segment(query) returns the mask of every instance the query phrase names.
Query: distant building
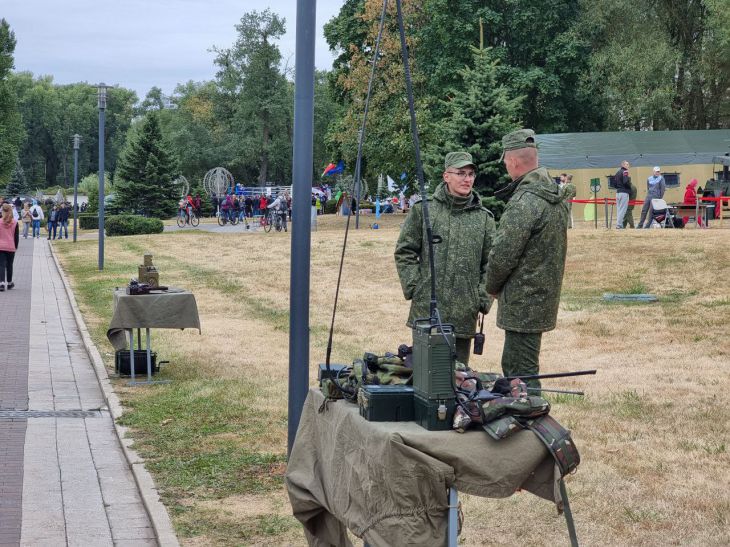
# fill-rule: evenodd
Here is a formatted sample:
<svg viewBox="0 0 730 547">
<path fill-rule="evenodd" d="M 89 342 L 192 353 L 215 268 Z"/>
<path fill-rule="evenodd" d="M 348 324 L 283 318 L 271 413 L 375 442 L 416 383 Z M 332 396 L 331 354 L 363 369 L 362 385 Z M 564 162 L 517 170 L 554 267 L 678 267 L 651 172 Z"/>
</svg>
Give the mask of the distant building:
<svg viewBox="0 0 730 547">
<path fill-rule="evenodd" d="M 590 181 L 594 178 L 600 179 L 601 190 L 597 193 L 598 198 L 615 197 L 615 190 L 609 187 L 610 178 L 614 175 L 623 159 L 629 161 L 632 180 L 638 190 L 637 199 L 643 200 L 646 194 L 646 180 L 652 173 L 653 166 L 660 166 L 668 187 L 664 200 L 670 203 L 682 201 L 687 183 L 695 177 L 703 188 L 708 179 L 713 177 L 713 157 L 730 153 L 730 130 L 677 130 L 673 131 L 654 131 L 546 134 L 538 136 L 540 165 L 548 169 L 552 177 L 557 177 L 563 172 L 572 174 L 577 193 L 576 199 L 591 199 L 593 195 L 590 190 Z M 581 218 L 583 209 L 578 203 L 574 207 L 576 218 Z M 597 210 L 600 219 L 603 215 L 601 207 Z M 721 170 L 722 166 L 715 165 L 715 170 Z"/>
</svg>

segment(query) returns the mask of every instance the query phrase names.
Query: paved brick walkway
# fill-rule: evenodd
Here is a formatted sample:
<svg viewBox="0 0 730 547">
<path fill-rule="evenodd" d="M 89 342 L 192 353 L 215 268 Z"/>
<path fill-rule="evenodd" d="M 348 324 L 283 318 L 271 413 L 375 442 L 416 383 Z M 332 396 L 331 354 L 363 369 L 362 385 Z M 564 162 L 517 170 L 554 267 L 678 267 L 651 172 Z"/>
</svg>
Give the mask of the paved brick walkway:
<svg viewBox="0 0 730 547">
<path fill-rule="evenodd" d="M 116 435 L 92 366 L 83 346 L 64 287 L 51 256 L 47 240 L 21 240 L 15 263 L 15 289 L 0 294 L 0 328 L 5 346 L 0 354 L 0 516 L 0 545 L 57 546 L 137 546 L 158 545 L 132 474 Z"/>
</svg>

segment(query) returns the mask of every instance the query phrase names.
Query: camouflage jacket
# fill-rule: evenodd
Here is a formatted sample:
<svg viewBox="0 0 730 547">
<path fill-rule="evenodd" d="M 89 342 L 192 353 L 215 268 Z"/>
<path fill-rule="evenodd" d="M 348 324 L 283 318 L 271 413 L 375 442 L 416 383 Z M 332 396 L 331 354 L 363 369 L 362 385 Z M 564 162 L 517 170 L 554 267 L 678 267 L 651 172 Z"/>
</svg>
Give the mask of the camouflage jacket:
<svg viewBox="0 0 730 547">
<path fill-rule="evenodd" d="M 468 338 L 474 336 L 478 312 L 487 313 L 492 301 L 486 290 L 486 270 L 488 257 L 495 231 L 495 224 L 492 214 L 481 205 L 481 201 L 476 191 L 468 198 L 461 200 L 450 195 L 442 181 L 429 200 L 429 213 L 434 236 L 442 238 L 442 242 L 434 244 L 437 301 L 442 320 L 454 326 L 457 337 Z M 407 325 L 412 327 L 414 319 L 429 317 L 430 292 L 430 276 L 428 256 L 428 247 L 425 237 L 422 203 L 418 202 L 412 207 L 401 229 L 395 252 L 395 262 L 405 298 L 412 301 Z"/>
<path fill-rule="evenodd" d="M 567 249 L 568 208 L 558 187 L 550 178 L 546 169 L 538 168 L 525 174 L 519 182 L 502 215 L 489 257 L 487 269 L 487 289 L 490 294 L 499 294 L 497 326 L 506 330 L 528 333 L 544 332 L 555 328 Z"/>
</svg>

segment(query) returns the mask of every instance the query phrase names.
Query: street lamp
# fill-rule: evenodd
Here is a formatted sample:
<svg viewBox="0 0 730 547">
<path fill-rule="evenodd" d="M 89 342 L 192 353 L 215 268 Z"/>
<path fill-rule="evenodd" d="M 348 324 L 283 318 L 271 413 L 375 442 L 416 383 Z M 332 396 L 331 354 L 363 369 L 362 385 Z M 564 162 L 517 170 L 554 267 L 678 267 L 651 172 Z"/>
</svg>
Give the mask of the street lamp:
<svg viewBox="0 0 730 547">
<path fill-rule="evenodd" d="M 105 135 L 105 113 L 107 98 L 107 88 L 110 87 L 103 83 L 97 84 L 98 94 L 99 122 L 99 201 L 98 209 L 99 213 L 98 221 L 99 233 L 98 268 L 101 272 L 104 266 L 104 236 L 105 204 L 105 191 L 104 187 L 105 165 L 104 155 Z"/>
<path fill-rule="evenodd" d="M 75 133 L 73 136 L 74 164 L 74 195 L 73 208 L 74 212 L 73 229 L 73 242 L 77 242 L 77 202 L 78 180 L 78 158 L 81 136 Z"/>
</svg>

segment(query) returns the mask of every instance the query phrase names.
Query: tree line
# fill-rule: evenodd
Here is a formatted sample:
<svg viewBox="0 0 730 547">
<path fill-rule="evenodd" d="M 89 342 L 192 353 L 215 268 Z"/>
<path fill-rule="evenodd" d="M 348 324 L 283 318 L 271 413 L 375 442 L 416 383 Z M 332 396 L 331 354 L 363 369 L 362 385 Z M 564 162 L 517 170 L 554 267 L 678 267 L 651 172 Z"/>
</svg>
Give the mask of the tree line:
<svg viewBox="0 0 730 547">
<path fill-rule="evenodd" d="M 623 130 L 700 129 L 730 127 L 730 8 L 725 0 L 403 0 L 419 127 L 427 177 L 432 183 L 438 181 L 444 152 L 456 148 L 472 151 L 479 169 L 478 187 L 489 193 L 505 174 L 499 162 L 501 135 L 517 127 L 528 126 L 541 133 Z M 271 10 L 246 12 L 237 25 L 237 41 L 228 47 L 215 49 L 216 76 L 212 81 L 180 83 L 169 98 L 154 86 L 141 102 L 133 91 L 118 86 L 109 90 L 105 168 L 115 185 L 122 172 L 131 177 L 135 169 L 121 169 L 119 164 L 142 134 L 155 135 L 154 129 L 142 129 L 151 117 L 158 124 L 162 148 L 170 159 L 168 178 L 182 173 L 195 184 L 208 169 L 222 164 L 244 183 L 291 182 L 293 115 L 293 68 L 283 59 L 277 43 L 286 30 L 285 21 Z M 15 40 L 7 21 L 0 22 L 0 189 L 21 169 L 30 184 L 70 186 L 72 169 L 71 134 L 83 135 L 79 159 L 81 176 L 98 171 L 96 89 L 88 84 L 55 85 L 52 78 L 12 72 Z M 337 56 L 331 71 L 317 72 L 315 88 L 314 182 L 325 164 L 342 159 L 352 172 L 382 4 L 382 0 L 344 0 L 340 13 L 325 25 L 325 37 Z M 382 172 L 395 176 L 403 172 L 413 181 L 414 163 L 394 3 L 390 2 L 377 68 L 364 147 L 363 175 L 373 181 Z"/>
</svg>

